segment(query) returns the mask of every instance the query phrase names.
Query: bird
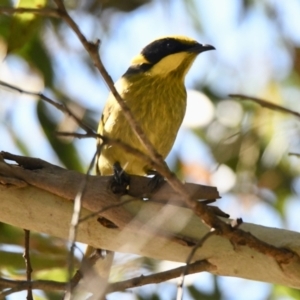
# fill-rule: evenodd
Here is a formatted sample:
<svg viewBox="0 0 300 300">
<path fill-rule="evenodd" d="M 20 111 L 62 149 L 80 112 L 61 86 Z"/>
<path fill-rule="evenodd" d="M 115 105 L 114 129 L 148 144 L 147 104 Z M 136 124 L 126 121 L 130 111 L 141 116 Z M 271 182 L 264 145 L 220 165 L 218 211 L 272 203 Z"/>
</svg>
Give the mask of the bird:
<svg viewBox="0 0 300 300">
<path fill-rule="evenodd" d="M 187 95 L 184 81 L 187 73 L 198 55 L 204 51 L 215 50 L 213 46 L 199 43 L 195 40 L 185 36 L 167 36 L 155 40 L 142 49 L 141 53 L 133 58 L 129 67 L 122 77 L 115 84 L 116 89 L 131 111 L 135 119 L 141 127 L 145 134 L 159 154 L 165 159 L 173 145 L 185 114 Z M 114 96 L 110 92 L 98 128 L 98 134 L 107 138 L 117 139 L 147 154 L 146 150 L 130 126 L 120 106 Z M 154 171 L 143 160 L 115 145 L 103 145 L 96 158 L 96 166 L 97 174 L 110 175 L 114 173 L 114 167 L 117 163 L 127 174 L 146 175 Z M 98 148 L 103 142 L 98 138 Z"/>
<path fill-rule="evenodd" d="M 116 89 L 131 111 L 135 120 L 141 127 L 145 134 L 159 154 L 165 159 L 173 145 L 186 111 L 187 94 L 184 82 L 187 73 L 198 55 L 205 51 L 214 50 L 214 46 L 199 43 L 195 40 L 185 36 L 167 36 L 155 40 L 146 46 L 131 62 L 130 66 L 124 74 L 115 84 Z M 134 155 L 115 145 L 104 144 L 100 137 L 97 141 L 97 147 L 96 168 L 97 175 L 113 175 L 117 165 L 129 175 L 146 175 L 153 171 L 147 163 Z M 111 92 L 110 93 L 98 125 L 98 134 L 109 139 L 117 139 L 147 154 L 147 150 L 133 131 L 123 113 L 122 109 Z M 107 263 L 102 260 L 104 267 L 95 266 L 103 276 L 108 276 L 107 271 L 113 259 L 113 253 L 109 250 Z M 86 257 L 94 251 L 93 247 L 87 246 Z"/>
</svg>

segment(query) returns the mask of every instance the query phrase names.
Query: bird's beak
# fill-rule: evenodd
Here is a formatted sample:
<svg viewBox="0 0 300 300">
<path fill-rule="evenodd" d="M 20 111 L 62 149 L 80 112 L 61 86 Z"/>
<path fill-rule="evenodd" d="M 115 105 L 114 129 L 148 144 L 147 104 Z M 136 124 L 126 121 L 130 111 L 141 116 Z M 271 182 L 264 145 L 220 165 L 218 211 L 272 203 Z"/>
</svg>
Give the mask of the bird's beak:
<svg viewBox="0 0 300 300">
<path fill-rule="evenodd" d="M 211 45 L 207 44 L 197 44 L 193 46 L 189 49 L 189 52 L 197 53 L 198 54 L 202 52 L 211 50 L 215 50 L 215 47 Z"/>
</svg>

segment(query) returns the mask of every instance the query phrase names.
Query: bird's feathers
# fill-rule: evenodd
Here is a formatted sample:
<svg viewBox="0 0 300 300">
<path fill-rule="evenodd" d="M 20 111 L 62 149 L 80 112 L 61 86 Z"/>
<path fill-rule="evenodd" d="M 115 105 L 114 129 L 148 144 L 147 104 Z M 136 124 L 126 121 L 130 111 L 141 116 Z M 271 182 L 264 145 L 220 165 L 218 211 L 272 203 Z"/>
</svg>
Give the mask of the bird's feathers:
<svg viewBox="0 0 300 300">
<path fill-rule="evenodd" d="M 135 119 L 139 124 L 150 141 L 159 153 L 165 158 L 171 149 L 184 116 L 186 107 L 186 92 L 184 84 L 184 78 L 196 57 L 201 52 L 214 49 L 211 45 L 202 45 L 191 38 L 176 36 L 158 39 L 144 48 L 138 56 L 133 59 L 131 65 L 127 71 L 115 85 L 117 90 L 131 111 Z M 147 152 L 130 126 L 126 119 L 120 106 L 112 94 L 110 94 L 99 124 L 98 133 L 109 138 L 119 139 L 145 153 Z M 103 175 L 113 174 L 113 164 L 117 162 L 130 174 L 144 175 L 151 168 L 144 161 L 116 146 L 104 145 L 97 159 L 98 170 Z"/>
</svg>

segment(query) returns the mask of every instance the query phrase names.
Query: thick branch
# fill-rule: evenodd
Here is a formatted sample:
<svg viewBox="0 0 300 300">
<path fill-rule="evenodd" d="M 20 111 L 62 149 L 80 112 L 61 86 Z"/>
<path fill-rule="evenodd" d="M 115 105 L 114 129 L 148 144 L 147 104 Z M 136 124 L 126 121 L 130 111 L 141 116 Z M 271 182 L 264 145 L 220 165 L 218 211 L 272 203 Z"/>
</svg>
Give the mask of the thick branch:
<svg viewBox="0 0 300 300">
<path fill-rule="evenodd" d="M 102 248 L 114 251 L 133 253 L 158 259 L 185 262 L 195 241 L 201 240 L 209 230 L 190 209 L 177 206 L 146 201 L 132 201 L 120 206 L 120 201 L 124 201 L 124 196 L 120 197 L 111 193 L 109 187 L 110 177 L 90 176 L 87 185 L 86 194 L 83 200 L 82 218 L 100 210 L 106 208 L 100 215 L 117 225 L 117 228 L 106 227 L 105 223 L 97 221 L 97 216 L 80 223 L 78 229 L 78 241 L 83 242 L 98 248 Z M 0 182 L 7 185 L 0 185 L 0 221 L 26 229 L 45 233 L 64 238 L 68 238 L 69 226 L 73 210 L 72 200 L 76 193 L 79 184 L 85 175 L 57 167 L 40 160 L 18 157 L 14 157 L 20 164 L 30 166 L 31 170 L 18 166 L 13 166 L 0 162 Z M 243 224 L 239 227 L 245 231 L 233 228 L 230 232 L 225 233 L 234 241 L 233 245 L 229 240 L 217 235 L 212 236 L 195 253 L 192 261 L 207 260 L 217 268 L 211 272 L 220 275 L 235 276 L 275 283 L 300 288 L 300 264 L 298 256 L 300 252 L 300 234 L 293 232 L 249 224 Z M 141 177 L 132 177 L 132 184 L 137 196 L 147 185 L 148 179 Z M 177 197 L 166 184 L 153 198 L 162 196 L 161 200 L 167 200 L 173 196 Z M 192 186 L 195 191 L 190 192 L 193 199 L 201 198 L 201 186 L 186 184 L 188 191 Z M 215 188 L 204 187 L 204 191 L 216 192 Z"/>
</svg>

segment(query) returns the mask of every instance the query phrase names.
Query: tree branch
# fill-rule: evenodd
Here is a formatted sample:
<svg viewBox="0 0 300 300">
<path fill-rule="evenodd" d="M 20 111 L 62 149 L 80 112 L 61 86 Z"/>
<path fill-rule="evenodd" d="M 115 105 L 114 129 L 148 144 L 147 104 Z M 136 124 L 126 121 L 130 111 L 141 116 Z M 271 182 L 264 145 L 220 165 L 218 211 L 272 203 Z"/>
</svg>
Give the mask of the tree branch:
<svg viewBox="0 0 300 300">
<path fill-rule="evenodd" d="M 25 233 L 25 248 L 23 256 L 25 261 L 26 267 L 26 276 L 28 284 L 27 293 L 27 300 L 33 300 L 32 290 L 31 283 L 31 278 L 32 268 L 30 258 L 30 252 L 29 254 L 30 248 L 30 231 L 25 229 L 24 231 Z"/>
<path fill-rule="evenodd" d="M 185 266 L 170 270 L 153 274 L 146 276 L 141 275 L 140 277 L 137 277 L 127 280 L 110 284 L 107 290 L 107 294 L 108 293 L 119 291 L 123 291 L 127 289 L 141 286 L 149 284 L 159 283 L 164 282 L 171 279 L 178 278 L 182 273 L 185 267 Z M 217 268 L 205 260 L 202 261 L 198 261 L 189 265 L 189 268 L 186 275 L 197 273 L 205 271 L 210 272 Z"/>
<path fill-rule="evenodd" d="M 83 207 L 82 214 L 83 218 L 103 209 L 99 215 L 115 224 L 117 228 L 105 227 L 104 223 L 98 223 L 98 215 L 79 224 L 77 237 L 78 241 L 89 244 L 96 248 L 102 248 L 114 251 L 131 253 L 163 260 L 169 260 L 185 262 L 193 246 L 205 236 L 208 231 L 207 227 L 188 208 L 166 204 L 170 198 L 171 204 L 173 196 L 180 199 L 180 194 L 176 194 L 168 184 L 149 197 L 151 201 L 137 201 L 125 202 L 133 195 L 142 197 L 149 179 L 144 177 L 132 176 L 129 195 L 118 196 L 113 194 L 109 187 L 111 176 L 88 176 L 86 191 L 82 199 Z M 42 232 L 67 239 L 69 230 L 69 221 L 73 213 L 73 200 L 79 185 L 85 175 L 55 166 L 41 160 L 15 156 L 4 153 L 4 157 L 18 161 L 22 166 L 10 165 L 0 161 L 0 192 L 1 196 L 0 207 L 0 221 L 19 227 L 34 231 Z M 295 232 L 243 223 L 237 228 L 228 223 L 230 231 L 225 233 L 230 239 L 226 239 L 216 234 L 210 237 L 201 248 L 196 250 L 192 261 L 207 260 L 217 268 L 211 271 L 215 274 L 239 277 L 281 284 L 292 287 L 300 288 L 300 262 L 299 258 L 300 250 L 300 234 Z M 190 184 L 185 185 L 194 202 L 199 198 L 210 193 L 216 197 L 216 189 Z M 25 182 L 27 186 L 21 185 L 13 188 L 11 179 Z M 151 198 L 167 202 L 163 204 L 153 202 Z M 124 205 L 117 205 L 121 202 L 125 201 Z M 31 170 L 25 168 L 30 165 Z"/>
<path fill-rule="evenodd" d="M 172 279 L 179 277 L 184 267 L 180 267 L 174 269 L 145 276 L 141 275 L 141 276 L 118 282 L 112 283 L 108 286 L 106 293 L 111 293 L 141 286 L 149 284 L 160 283 Z M 59 282 L 47 280 L 37 280 L 30 283 L 27 281 L 15 280 L 11 280 L 0 278 L 0 286 L 2 286 L 10 289 L 4 292 L 0 293 L 0 297 L 4 297 L 9 295 L 13 293 L 28 289 L 29 285 L 34 289 L 38 289 L 48 291 L 65 291 L 67 283 L 63 282 Z M 208 262 L 204 260 L 205 261 L 200 261 L 190 264 L 188 274 L 192 274 L 201 272 L 205 271 L 209 272 L 216 268 Z"/>
<path fill-rule="evenodd" d="M 269 109 L 279 111 L 283 113 L 287 113 L 295 116 L 299 118 L 300 117 L 300 113 L 297 112 L 284 107 L 265 100 L 250 96 L 239 94 L 229 94 L 229 97 L 233 98 L 237 98 L 246 101 L 244 100 L 249 100 L 254 102 L 260 105 Z"/>
</svg>

